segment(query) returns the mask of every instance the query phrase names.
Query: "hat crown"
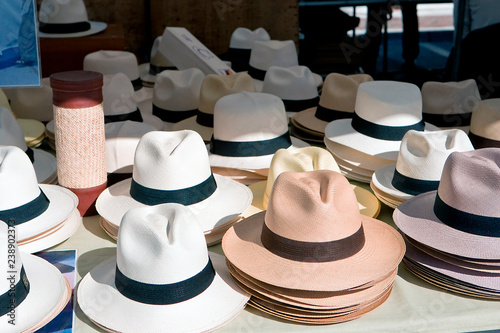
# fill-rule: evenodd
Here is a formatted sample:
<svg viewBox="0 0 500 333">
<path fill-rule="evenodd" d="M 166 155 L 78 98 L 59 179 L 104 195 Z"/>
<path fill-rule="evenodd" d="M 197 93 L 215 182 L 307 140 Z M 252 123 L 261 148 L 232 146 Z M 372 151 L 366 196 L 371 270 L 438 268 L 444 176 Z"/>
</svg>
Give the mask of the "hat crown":
<svg viewBox="0 0 500 333">
<path fill-rule="evenodd" d="M 11 288 L 11 283 L 17 284 L 21 277 L 20 271 L 22 266 L 22 258 L 18 249 L 17 242 L 16 238 L 13 242 L 11 238 L 16 233 L 9 233 L 9 226 L 7 225 L 7 221 L 0 221 L 0 243 L 5 250 L 0 251 L 0 259 L 3 261 L 0 265 L 2 267 L 1 272 L 3 274 L 3 278 L 0 281 L 0 295 L 7 293 Z M 14 281 L 12 281 L 8 278 L 13 275 L 14 277 Z M 17 274 L 7 273 L 7 272 L 17 271 Z M 9 251 L 10 247 L 7 246 L 12 244 L 12 251 Z"/>
<path fill-rule="evenodd" d="M 259 141 L 273 139 L 288 132 L 288 122 L 283 102 L 276 96 L 264 93 L 244 92 L 223 96 L 215 105 L 214 116 L 214 138 L 220 140 L 236 142 L 240 142 Z"/>
<path fill-rule="evenodd" d="M 255 41 L 263 41 L 270 40 L 270 37 L 268 33 L 264 28 L 260 27 L 254 30 L 253 31 L 247 28 L 241 27 L 237 27 L 233 32 L 231 36 L 230 43 L 230 48 L 242 49 L 246 49 L 250 50 L 252 47 Z"/>
<path fill-rule="evenodd" d="M 434 131 L 426 132 L 411 130 L 406 133 L 402 140 L 396 165 L 396 170 L 403 175 L 412 178 L 426 180 L 440 180 L 442 171 L 447 158 L 453 152 L 458 151 L 463 152 L 473 150 L 474 148 L 467 135 L 464 131 L 457 129 L 449 129 L 451 130 Z"/>
<path fill-rule="evenodd" d="M 206 75 L 201 84 L 199 103 L 199 110 L 205 113 L 212 114 L 214 113 L 214 108 L 217 101 L 224 96 L 237 93 L 244 91 L 255 92 L 255 85 L 251 76 L 245 73 L 237 73 L 232 75 L 224 75 L 210 74 Z"/>
<path fill-rule="evenodd" d="M 35 119 L 41 121 L 49 121 L 53 119 L 53 99 L 52 90 L 50 86 L 50 78 L 46 77 L 41 79 L 42 87 L 30 87 L 16 88 L 12 89 L 9 95 L 12 109 L 18 117 L 22 118 Z"/>
<path fill-rule="evenodd" d="M 286 238 L 304 242 L 329 242 L 349 237 L 358 231 L 361 226 L 361 216 L 359 212 L 358 204 L 353 190 L 346 178 L 337 172 L 329 170 L 319 170 L 308 172 L 283 172 L 276 179 L 271 195 L 265 217 L 265 223 L 272 232 Z"/>
<path fill-rule="evenodd" d="M 319 105 L 329 109 L 347 112 L 353 112 L 355 108 L 356 98 L 359 85 L 363 82 L 373 81 L 372 76 L 365 74 L 349 75 L 345 75 L 337 73 L 330 73 L 325 79 L 320 98 Z"/>
<path fill-rule="evenodd" d="M 139 70 L 137 58 L 133 53 L 127 51 L 111 50 L 101 50 L 87 54 L 84 58 L 83 66 L 84 70 L 99 72 L 105 75 L 110 75 L 120 73 L 124 73 L 128 78 L 131 81 L 135 80 L 139 78 Z"/>
<path fill-rule="evenodd" d="M 175 111 L 179 111 L 194 110 L 198 108 L 199 99 L 202 81 L 205 76 L 201 70 L 197 68 L 191 68 L 187 69 L 174 71 L 168 70 L 163 71 L 156 76 L 156 78 L 153 93 L 153 104 L 163 109 Z"/>
<path fill-rule="evenodd" d="M 469 213 L 481 216 L 500 217 L 500 182 L 500 151 L 496 148 L 485 148 L 466 152 L 453 152 L 448 158 L 444 166 L 442 175 L 438 190 L 438 194 L 442 201 L 453 208 Z"/>
<path fill-rule="evenodd" d="M 150 56 L 150 64 L 163 67 L 174 67 L 173 63 L 170 61 L 160 49 L 160 45 L 162 40 L 162 36 L 158 36 L 154 41 L 151 49 Z"/>
<path fill-rule="evenodd" d="M 137 110 L 137 103 L 134 97 L 134 89 L 132 84 L 125 74 L 121 73 L 109 75 L 103 75 L 103 85 L 102 89 L 103 95 L 103 105 L 104 115 L 108 116 L 111 115 L 119 115 L 131 113 Z"/>
<path fill-rule="evenodd" d="M 0 192 L 0 210 L 7 210 L 19 207 L 37 198 L 40 194 L 40 190 L 38 186 L 36 174 L 33 166 L 29 158 L 26 153 L 17 147 L 13 146 L 0 146 L 0 188 L 5 189 Z"/>
<path fill-rule="evenodd" d="M 436 114 L 455 114 L 468 113 L 472 112 L 475 104 L 481 99 L 476 81 L 473 79 L 469 79 L 458 82 L 441 82 L 429 81 L 424 83 L 421 90 L 423 103 L 422 106 L 423 113 Z"/>
<path fill-rule="evenodd" d="M 500 141 L 500 98 L 496 98 L 492 99 L 488 99 L 477 102 L 473 110 L 470 123 L 470 132 L 479 136 L 493 140 Z"/>
<path fill-rule="evenodd" d="M 262 92 L 274 95 L 286 100 L 298 100 L 311 99 L 318 96 L 318 92 L 316 84 L 313 74 L 309 68 L 305 66 L 294 66 L 285 68 L 276 66 L 271 66 L 266 73 L 263 84 Z"/>
<path fill-rule="evenodd" d="M 270 40 L 268 41 L 255 41 L 251 51 L 249 64 L 256 69 L 267 70 L 272 66 L 287 67 L 298 66 L 298 57 L 296 48 L 294 42 L 291 40 L 280 41 L 276 40 Z"/>
<path fill-rule="evenodd" d="M 119 230 L 117 246 L 117 266 L 124 275 L 139 282 L 154 284 L 169 284 L 183 281 L 199 273 L 207 265 L 209 258 L 203 231 L 196 218 L 189 208 L 179 204 L 168 203 L 153 206 L 131 209 L 123 216 Z"/>
<path fill-rule="evenodd" d="M 43 23 L 73 23 L 85 21 L 88 21 L 88 17 L 85 5 L 83 0 L 43 0 L 40 5 L 39 16 L 39 21 Z"/>
<path fill-rule="evenodd" d="M 19 124 L 15 118 L 11 110 L 4 107 L 0 107 L 0 145 L 9 146 L 15 146 L 20 148 L 21 150 L 26 151 L 27 147 L 23 132 Z"/>
<path fill-rule="evenodd" d="M 373 81 L 369 82 L 364 82 L 359 85 L 355 105 L 355 112 L 361 118 L 371 123 L 388 126 L 407 126 L 419 123 L 422 119 L 422 101 L 420 89 L 415 85 L 410 83 L 391 81 Z"/>
<path fill-rule="evenodd" d="M 145 134 L 138 143 L 134 159 L 133 178 L 136 182 L 145 187 L 162 190 L 175 190 L 187 188 L 200 184 L 204 181 L 211 175 L 211 171 L 206 147 L 200 135 L 194 131 L 188 130 L 170 132 L 154 131 Z"/>
</svg>

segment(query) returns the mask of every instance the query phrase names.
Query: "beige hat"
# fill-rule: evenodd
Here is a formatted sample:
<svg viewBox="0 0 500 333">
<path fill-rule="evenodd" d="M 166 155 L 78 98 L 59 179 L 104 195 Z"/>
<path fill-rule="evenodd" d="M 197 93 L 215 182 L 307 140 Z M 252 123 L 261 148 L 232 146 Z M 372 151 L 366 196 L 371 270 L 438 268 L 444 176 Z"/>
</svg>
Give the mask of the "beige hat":
<svg viewBox="0 0 500 333">
<path fill-rule="evenodd" d="M 22 118 L 35 119 L 43 122 L 47 122 L 53 119 L 53 103 L 52 90 L 50 86 L 50 78 L 43 78 L 41 81 L 42 87 L 20 87 L 9 89 L 9 96 L 12 110 L 18 117 Z"/>
<path fill-rule="evenodd" d="M 424 83 L 421 89 L 422 95 L 422 105 L 423 119 L 427 122 L 444 129 L 449 128 L 458 128 L 468 132 L 470 123 L 470 118 L 475 104 L 481 100 L 481 99 L 475 79 L 469 79 L 458 82 L 439 82 L 429 81 Z"/>
<path fill-rule="evenodd" d="M 294 121 L 307 129 L 324 134 L 327 124 L 334 120 L 347 118 L 351 118 L 355 108 L 355 103 L 359 85 L 364 82 L 373 81 L 372 77 L 367 74 L 363 74 L 345 75 L 337 73 L 331 73 L 325 78 L 319 103 L 312 107 L 297 114 L 293 117 Z"/>
<path fill-rule="evenodd" d="M 251 77 L 245 73 L 238 73 L 230 75 L 207 74 L 203 80 L 200 91 L 199 103 L 196 116 L 191 117 L 181 121 L 172 126 L 172 130 L 179 130 L 188 129 L 193 130 L 199 133 L 205 142 L 209 142 L 213 133 L 214 119 L 214 108 L 216 103 L 221 97 L 232 94 L 244 91 L 255 92 L 255 86 Z"/>
<path fill-rule="evenodd" d="M 165 70 L 176 70 L 177 68 L 165 55 L 159 48 L 162 40 L 162 36 L 157 36 L 154 41 L 150 53 L 150 63 L 140 64 L 141 79 L 145 85 L 150 86 L 154 86 L 156 79 L 156 75 L 160 73 Z"/>
<path fill-rule="evenodd" d="M 500 101 L 499 97 L 494 99 L 489 99 L 477 102 L 475 106 L 472 114 L 470 126 L 469 137 L 475 148 L 477 149 L 489 147 L 500 147 Z"/>
</svg>

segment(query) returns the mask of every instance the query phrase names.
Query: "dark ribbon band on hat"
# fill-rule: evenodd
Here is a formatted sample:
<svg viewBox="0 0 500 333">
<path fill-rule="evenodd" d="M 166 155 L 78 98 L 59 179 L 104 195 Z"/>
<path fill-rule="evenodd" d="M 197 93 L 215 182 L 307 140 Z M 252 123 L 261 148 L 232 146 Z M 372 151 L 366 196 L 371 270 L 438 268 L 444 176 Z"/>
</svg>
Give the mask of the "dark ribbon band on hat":
<svg viewBox="0 0 500 333">
<path fill-rule="evenodd" d="M 149 68 L 149 74 L 154 75 L 156 75 L 166 70 L 175 70 L 178 68 L 174 66 L 160 66 L 154 65 L 150 63 Z"/>
<path fill-rule="evenodd" d="M 264 81 L 265 76 L 267 71 L 265 70 L 258 69 L 250 65 L 249 66 L 248 73 L 252 78 L 257 80 Z"/>
<path fill-rule="evenodd" d="M 30 290 L 30 284 L 25 272 L 24 266 L 22 266 L 20 273 L 20 277 L 18 282 L 14 286 L 13 283 L 15 280 L 17 273 L 16 271 L 7 271 L 7 279 L 10 283 L 10 289 L 6 292 L 0 296 L 0 317 L 3 316 L 11 311 L 11 309 L 14 309 L 20 304 L 24 301 Z M 10 282 L 11 278 L 14 281 Z"/>
<path fill-rule="evenodd" d="M 130 190 L 130 195 L 137 201 L 150 206 L 165 203 L 178 203 L 184 205 L 191 205 L 203 201 L 214 193 L 217 188 L 217 184 L 212 173 L 206 180 L 199 184 L 188 188 L 173 190 L 162 190 L 146 187 L 138 183 L 132 178 Z"/>
<path fill-rule="evenodd" d="M 134 91 L 137 91 L 143 88 L 142 80 L 139 78 L 138 78 L 134 80 L 131 80 L 131 82 L 134 88 Z"/>
<path fill-rule="evenodd" d="M 340 119 L 352 118 L 353 117 L 353 113 L 351 112 L 335 110 L 336 109 L 330 109 L 322 106 L 318 104 L 315 114 L 315 117 L 319 119 L 324 121 L 329 122 Z"/>
<path fill-rule="evenodd" d="M 423 113 L 423 120 L 436 126 L 441 127 L 454 127 L 469 126 L 471 118 L 472 113 L 448 114 L 437 114 Z"/>
<path fill-rule="evenodd" d="M 362 226 L 353 234 L 345 238 L 328 242 L 304 242 L 286 238 L 275 233 L 269 229 L 264 222 L 262 230 L 261 240 L 264 247 L 274 254 L 287 259 L 303 262 L 327 262 L 344 259 L 354 255 L 362 249 L 365 243 L 364 231 Z"/>
<path fill-rule="evenodd" d="M 34 151 L 29 147 L 27 147 L 27 150 L 25 152 L 28 156 L 32 164 L 33 162 L 34 164 Z"/>
<path fill-rule="evenodd" d="M 136 109 L 136 110 L 130 113 L 125 114 L 113 115 L 105 115 L 104 117 L 105 123 L 109 123 L 125 121 L 130 121 L 143 122 L 143 118 L 139 109 Z"/>
<path fill-rule="evenodd" d="M 49 206 L 50 201 L 42 190 L 40 188 L 40 193 L 38 197 L 27 203 L 18 207 L 6 210 L 0 211 L 0 220 L 10 225 L 19 225 L 26 222 L 31 220 L 39 216 L 46 211 Z"/>
<path fill-rule="evenodd" d="M 126 297 L 135 301 L 148 304 L 160 305 L 173 304 L 188 300 L 200 294 L 210 286 L 215 277 L 215 271 L 209 258 L 207 265 L 197 274 L 186 280 L 170 284 L 150 284 L 137 281 L 126 276 L 120 271 L 116 265 L 115 285 L 118 291 Z"/>
<path fill-rule="evenodd" d="M 298 100 L 287 100 L 283 99 L 284 106 L 286 111 L 296 112 L 311 108 L 317 105 L 318 105 L 319 100 L 319 96 L 310 99 Z"/>
<path fill-rule="evenodd" d="M 232 48 L 228 48 L 227 55 L 228 60 L 232 60 L 236 58 L 239 59 L 249 61 L 251 53 L 251 49 Z"/>
<path fill-rule="evenodd" d="M 214 120 L 214 115 L 203 112 L 198 109 L 197 111 L 196 122 L 201 125 L 206 127 L 210 127 L 213 128 Z"/>
<path fill-rule="evenodd" d="M 50 34 L 56 34 L 73 33 L 87 31 L 91 29 L 90 23 L 85 21 L 80 22 L 68 23 L 47 23 L 39 22 L 39 31 Z"/>
<path fill-rule="evenodd" d="M 278 137 L 272 139 L 259 141 L 238 142 L 219 140 L 216 139 L 212 136 L 210 144 L 210 152 L 217 155 L 235 157 L 251 157 L 269 155 L 274 154 L 279 149 L 288 148 L 292 145 L 290 136 L 288 132 L 286 132 Z"/>
<path fill-rule="evenodd" d="M 417 195 L 426 192 L 432 191 L 437 189 L 439 185 L 439 180 L 425 180 L 413 178 L 404 175 L 400 173 L 395 168 L 393 178 L 391 182 L 394 187 L 395 188 L 405 193 L 413 195 Z"/>
<path fill-rule="evenodd" d="M 389 126 L 376 124 L 366 120 L 360 117 L 354 112 L 352 122 L 352 127 L 358 132 L 370 137 L 383 140 L 392 141 L 401 141 L 406 132 L 410 130 L 424 131 L 425 125 L 424 121 L 422 120 L 415 124 L 406 126 Z"/>
<path fill-rule="evenodd" d="M 469 138 L 475 149 L 485 148 L 490 147 L 495 147 L 500 148 L 500 141 L 489 139 L 475 134 L 469 131 L 469 135 L 468 133 Z"/>
<path fill-rule="evenodd" d="M 440 197 L 438 193 L 436 193 L 436 197 L 433 209 L 436 216 L 443 223 L 455 229 L 472 234 L 491 237 L 500 237 L 500 217 L 494 217 L 478 215 L 459 210 L 446 204 Z"/>
<path fill-rule="evenodd" d="M 176 123 L 185 119 L 195 116 L 197 112 L 197 109 L 192 110 L 178 111 L 174 111 L 161 108 L 153 104 L 152 113 L 163 121 L 172 123 Z"/>
</svg>

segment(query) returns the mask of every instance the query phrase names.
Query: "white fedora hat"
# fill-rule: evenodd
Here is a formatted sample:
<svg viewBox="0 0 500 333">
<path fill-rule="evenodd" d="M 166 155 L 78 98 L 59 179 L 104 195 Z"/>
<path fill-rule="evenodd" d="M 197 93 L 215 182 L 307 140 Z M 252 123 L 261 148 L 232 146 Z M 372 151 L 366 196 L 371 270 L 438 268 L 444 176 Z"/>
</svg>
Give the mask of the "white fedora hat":
<svg viewBox="0 0 500 333">
<path fill-rule="evenodd" d="M 216 103 L 221 97 L 243 91 L 255 92 L 255 84 L 251 77 L 245 73 L 238 73 L 230 75 L 224 75 L 210 74 L 206 75 L 202 82 L 200 90 L 199 103 L 196 116 L 191 117 L 181 121 L 172 126 L 172 130 L 181 130 L 188 129 L 193 130 L 199 133 L 205 142 L 209 142 L 213 133 L 214 119 L 214 108 Z"/>
<path fill-rule="evenodd" d="M 198 107 L 201 85 L 205 75 L 199 68 L 191 68 L 187 69 L 173 71 L 169 69 L 157 74 L 153 92 L 152 107 L 152 114 L 163 120 L 166 130 L 169 130 L 173 124 L 196 115 Z"/>
<path fill-rule="evenodd" d="M 90 271 L 80 282 L 77 293 L 79 305 L 83 311 L 93 322 L 109 330 L 124 332 L 160 332 L 164 331 L 181 332 L 202 332 L 211 331 L 225 324 L 242 311 L 249 298 L 248 294 L 241 290 L 232 279 L 225 264 L 225 258 L 221 255 L 208 252 L 203 233 L 192 212 L 184 206 L 177 204 L 162 204 L 154 206 L 132 209 L 123 216 L 117 243 L 117 256 L 106 260 Z M 99 302 L 99 295 L 107 295 L 110 306 L 102 306 Z"/>
<path fill-rule="evenodd" d="M 50 86 L 50 78 L 42 78 L 41 82 L 42 86 L 40 87 L 18 87 L 9 89 L 9 97 L 12 110 L 18 117 L 22 118 L 35 119 L 43 122 L 47 122 L 53 119 L 53 111 L 52 90 Z"/>
<path fill-rule="evenodd" d="M 12 112 L 6 108 L 0 106 L 0 146 L 15 146 L 24 151 L 31 161 L 35 170 L 38 183 L 49 183 L 53 181 L 57 173 L 57 165 L 55 156 L 45 151 L 35 148 L 31 148 L 27 147 L 24 135 Z"/>
<path fill-rule="evenodd" d="M 156 76 L 158 74 L 165 70 L 176 70 L 177 68 L 161 51 L 159 47 L 162 40 L 162 36 L 157 36 L 154 41 L 150 53 L 150 63 L 145 63 L 140 65 L 141 79 L 145 85 L 151 86 L 155 84 Z"/>
<path fill-rule="evenodd" d="M 391 164 L 383 167 L 375 171 L 372 178 L 373 185 L 381 191 L 404 201 L 420 193 L 437 190 L 445 162 L 449 155 L 453 152 L 457 151 L 461 152 L 475 150 L 467 135 L 464 131 L 457 129 L 446 130 L 427 132 L 423 132 L 411 130 L 406 133 L 401 142 L 401 146 L 396 164 Z"/>
<path fill-rule="evenodd" d="M 266 41 L 255 41 L 252 48 L 250 56 L 248 74 L 254 79 L 257 91 L 262 91 L 262 87 L 266 72 L 271 66 L 286 67 L 298 66 L 299 65 L 296 47 L 292 40 L 286 40 L 282 41 L 276 40 L 268 40 Z M 316 82 L 316 86 L 319 87 L 323 84 L 323 80 L 320 75 L 313 73 L 314 78 Z"/>
<path fill-rule="evenodd" d="M 314 77 L 309 68 L 305 66 L 279 67 L 275 66 L 271 66 L 266 73 L 263 83 L 262 92 L 274 95 L 282 99 L 289 118 L 298 112 L 317 106 L 319 99 L 318 91 Z"/>
<path fill-rule="evenodd" d="M 391 81 L 373 81 L 361 83 L 358 89 L 355 106 L 355 111 L 352 119 L 341 119 L 330 122 L 325 129 L 325 139 L 341 144 L 350 148 L 375 157 L 383 155 L 384 158 L 396 161 L 402 138 L 407 131 L 412 129 L 421 131 L 428 130 L 439 130 L 436 126 L 424 123 L 422 116 L 422 101 L 420 89 L 415 85 L 410 83 Z"/>
<path fill-rule="evenodd" d="M 452 128 L 458 128 L 468 132 L 472 113 L 475 104 L 481 100 L 477 84 L 474 79 L 470 79 L 457 82 L 441 82 L 429 81 L 424 83 L 421 88 L 423 105 L 422 103 L 423 120 L 443 129 Z"/>
<path fill-rule="evenodd" d="M 2 280 L 0 278 L 0 302 L 2 306 L 0 310 L 0 331 L 6 333 L 33 332 L 47 324 L 62 311 L 70 299 L 71 295 L 71 289 L 68 282 L 57 268 L 45 260 L 36 256 L 20 252 L 16 244 L 15 235 L 15 228 L 11 227 L 4 221 L 0 221 L 0 243 L 5 248 L 0 252 Z"/>
<path fill-rule="evenodd" d="M 271 39 L 268 33 L 264 28 L 260 27 L 252 31 L 250 29 L 243 27 L 238 27 L 233 32 L 230 39 L 230 42 L 228 51 L 220 56 L 220 58 L 231 62 L 231 68 L 238 72 L 248 70 L 250 55 L 254 42 L 258 40 L 265 41 Z"/>
<path fill-rule="evenodd" d="M 310 145 L 289 135 L 288 128 L 288 122 L 283 103 L 279 97 L 264 93 L 256 93 L 243 92 L 223 97 L 216 103 L 214 113 L 214 133 L 210 145 L 210 166 L 240 169 L 269 169 L 274 153 L 279 149 L 291 149 L 309 146 Z"/>
<path fill-rule="evenodd" d="M 132 178 L 118 183 L 104 190 L 97 200 L 96 207 L 99 214 L 111 224 L 119 227 L 122 218 L 126 211 L 132 208 L 141 207 L 163 203 L 180 203 L 189 207 L 196 215 L 204 231 L 213 229 L 241 215 L 251 203 L 252 197 L 251 191 L 247 187 L 228 178 L 216 175 L 212 175 L 205 145 L 197 132 L 187 131 L 164 132 L 156 131 L 145 134 L 139 142 L 136 150 Z"/>
<path fill-rule="evenodd" d="M 38 36 L 48 38 L 57 38 L 80 37 L 86 36 L 98 33 L 106 29 L 107 24 L 103 22 L 89 21 L 85 4 L 83 0 L 42 0 L 39 11 L 39 29 Z"/>
<path fill-rule="evenodd" d="M 18 241 L 22 241 L 39 235 L 54 227 L 59 225 L 68 218 L 77 206 L 78 202 L 77 196 L 67 189 L 56 185 L 38 184 L 33 166 L 28 157 L 21 149 L 13 146 L 2 146 L 0 150 L 0 198 L 0 219 L 15 222 Z"/>
</svg>

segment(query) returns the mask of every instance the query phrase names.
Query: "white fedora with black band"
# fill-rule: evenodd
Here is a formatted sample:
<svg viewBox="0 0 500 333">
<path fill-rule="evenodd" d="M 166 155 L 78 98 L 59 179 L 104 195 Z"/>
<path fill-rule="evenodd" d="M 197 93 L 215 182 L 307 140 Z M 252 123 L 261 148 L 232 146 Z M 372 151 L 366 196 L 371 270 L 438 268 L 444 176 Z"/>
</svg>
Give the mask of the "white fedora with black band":
<svg viewBox="0 0 500 333">
<path fill-rule="evenodd" d="M 162 72 L 166 70 L 177 70 L 177 68 L 163 53 L 159 48 L 162 41 L 162 36 L 157 36 L 154 41 L 150 53 L 150 62 L 142 64 L 139 67 L 141 74 L 141 79 L 145 85 L 150 87 L 154 85 L 156 80 L 156 76 Z"/>
</svg>

